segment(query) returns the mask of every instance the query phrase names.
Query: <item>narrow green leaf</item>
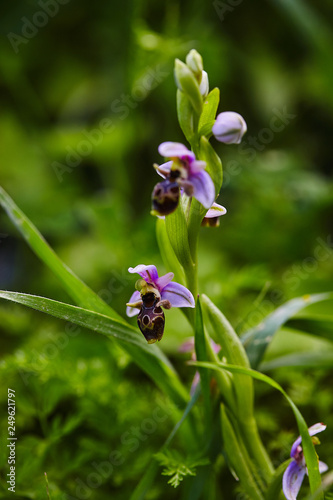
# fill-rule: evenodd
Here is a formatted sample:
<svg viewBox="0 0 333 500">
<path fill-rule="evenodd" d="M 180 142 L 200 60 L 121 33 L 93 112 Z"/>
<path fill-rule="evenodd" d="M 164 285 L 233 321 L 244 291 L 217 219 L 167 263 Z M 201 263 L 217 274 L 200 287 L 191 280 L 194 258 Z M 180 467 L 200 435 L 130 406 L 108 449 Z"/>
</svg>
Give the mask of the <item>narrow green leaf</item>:
<svg viewBox="0 0 333 500">
<path fill-rule="evenodd" d="M 201 297 L 204 310 L 211 325 L 215 340 L 222 348 L 221 353 L 227 360 L 230 364 L 234 364 L 250 368 L 249 362 L 240 339 L 229 322 L 222 313 L 204 293 Z M 253 383 L 251 377 L 246 377 L 236 374 L 234 377 L 234 390 L 236 394 L 238 407 L 243 409 L 247 414 L 247 418 L 251 417 L 253 413 Z"/>
<path fill-rule="evenodd" d="M 183 269 L 179 262 L 173 249 L 170 242 L 166 229 L 165 220 L 163 219 L 157 218 L 156 223 L 156 232 L 157 240 L 160 252 L 165 266 L 168 271 L 172 271 L 175 276 L 175 281 L 184 285 L 185 285 L 185 278 Z"/>
<path fill-rule="evenodd" d="M 200 152 L 199 156 L 200 160 L 206 161 L 207 165 L 206 170 L 210 175 L 213 181 L 215 188 L 216 198 L 221 188 L 223 177 L 222 164 L 221 160 L 209 142 L 207 138 L 203 136 L 200 140 Z"/>
<path fill-rule="evenodd" d="M 261 323 L 244 334 L 241 338 L 250 361 L 252 368 L 257 368 L 268 346 L 277 330 L 290 318 L 304 308 L 311 304 L 332 298 L 332 293 L 321 293 L 323 294 L 306 295 L 302 297 L 295 298 L 282 305 L 264 319 Z"/>
<path fill-rule="evenodd" d="M 177 92 L 177 110 L 178 120 L 181 128 L 188 142 L 191 144 L 194 134 L 194 122 L 193 109 L 191 103 L 186 94 L 178 89 Z"/>
<path fill-rule="evenodd" d="M 222 185 L 222 180 L 223 176 L 222 169 L 222 162 L 205 136 L 200 137 L 200 144 L 198 148 L 195 148 L 195 155 L 201 160 L 206 162 L 206 170 L 211 177 L 215 188 L 215 197 L 217 197 Z M 199 232 L 201 225 L 201 223 L 207 211 L 205 207 L 195 199 L 192 199 L 190 211 L 188 219 L 188 225 L 189 243 L 192 257 L 194 260 L 197 250 L 197 244 Z"/>
<path fill-rule="evenodd" d="M 0 186 L 0 203 L 13 223 L 36 255 L 44 262 L 60 281 L 71 298 L 79 305 L 101 313 L 118 320 L 123 321 L 120 315 L 107 304 L 84 283 L 65 265 L 48 244 L 38 230 L 19 208 L 5 191 Z"/>
<path fill-rule="evenodd" d="M 224 405 L 221 405 L 221 422 L 223 445 L 230 467 L 236 472 L 237 476 L 240 480 L 243 487 L 253 500 L 263 500 L 263 496 L 251 466 L 251 460 L 242 442 L 233 425 L 234 420 Z"/>
<path fill-rule="evenodd" d="M 305 500 L 318 500 L 323 497 L 319 496 L 321 495 L 329 489 L 329 491 L 324 495 L 325 499 L 326 500 L 333 500 L 333 487 L 332 489 L 333 481 L 333 471 L 329 471 L 323 476 L 322 477 L 322 484 L 320 488 L 313 494 L 307 496 Z"/>
<path fill-rule="evenodd" d="M 200 302 L 200 298 L 198 297 L 196 308 L 195 329 L 195 347 L 196 357 L 198 361 L 206 361 L 209 359 L 208 356 L 203 321 L 201 306 Z M 211 431 L 211 423 L 212 413 L 211 409 L 210 386 L 210 375 L 207 370 L 203 370 L 199 369 L 200 377 L 200 382 L 203 395 L 207 423 L 206 428 L 207 430 Z"/>
<path fill-rule="evenodd" d="M 259 364 L 259 369 L 264 372 L 278 368 L 285 367 L 313 368 L 323 369 L 328 368 L 332 368 L 333 364 L 333 343 L 332 345 L 332 349 L 328 351 L 303 352 L 281 356 Z"/>
<path fill-rule="evenodd" d="M 115 338 L 126 350 L 133 358 L 133 359 L 174 402 L 181 407 L 185 405 L 188 399 L 187 392 L 179 380 L 172 366 L 167 358 L 157 346 L 148 344 L 137 330 L 129 325 L 99 313 L 45 298 L 21 293 L 1 291 L 0 298 L 21 304 L 61 319 L 81 326 L 102 334 L 106 336 Z"/>
<path fill-rule="evenodd" d="M 227 364 L 219 363 L 220 364 L 203 362 L 191 362 L 192 365 L 209 369 L 220 370 L 226 370 L 232 373 L 239 373 L 248 375 L 267 384 L 276 389 L 283 395 L 289 404 L 294 414 L 302 440 L 302 445 L 308 471 L 311 491 L 313 494 L 321 485 L 321 477 L 319 472 L 317 455 L 312 441 L 308 431 L 308 427 L 301 413 L 288 395 L 278 383 L 268 376 L 249 368 Z M 323 494 L 318 496 L 318 500 L 324 500 Z"/>
<path fill-rule="evenodd" d="M 200 92 L 199 84 L 195 77 L 194 73 L 188 68 L 189 67 L 177 58 L 175 61 L 175 77 L 177 84 L 181 88 L 183 92 L 189 100 L 193 109 L 198 116 L 199 117 L 202 111 L 202 96 Z"/>
<path fill-rule="evenodd" d="M 193 265 L 189 246 L 188 237 L 188 231 L 184 211 L 181 203 L 180 202 L 176 210 L 176 211 L 166 217 L 165 222 L 168 236 L 172 247 L 174 252 L 178 259 L 181 265 L 186 269 Z"/>
<path fill-rule="evenodd" d="M 287 321 L 286 326 L 293 329 L 308 333 L 328 339 L 333 340 L 333 317 L 326 315 L 313 315 L 309 316 L 298 316 Z"/>
<path fill-rule="evenodd" d="M 282 481 L 283 475 L 286 469 L 291 462 L 292 460 L 293 459 L 289 459 L 281 464 L 280 465 L 276 470 L 265 494 L 265 500 L 277 500 L 282 490 Z"/>
<path fill-rule="evenodd" d="M 198 129 L 198 135 L 210 136 L 216 117 L 216 115 L 220 99 L 220 92 L 218 88 L 214 88 L 207 96 L 204 100 L 202 113 L 200 117 Z"/>
</svg>

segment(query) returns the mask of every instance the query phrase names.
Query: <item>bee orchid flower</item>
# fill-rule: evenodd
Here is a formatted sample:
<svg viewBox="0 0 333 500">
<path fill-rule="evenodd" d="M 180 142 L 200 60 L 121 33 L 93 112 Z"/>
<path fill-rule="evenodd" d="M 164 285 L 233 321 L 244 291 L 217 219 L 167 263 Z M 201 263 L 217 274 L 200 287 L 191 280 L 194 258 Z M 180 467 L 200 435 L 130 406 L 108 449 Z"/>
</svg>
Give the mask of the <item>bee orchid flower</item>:
<svg viewBox="0 0 333 500">
<path fill-rule="evenodd" d="M 145 337 L 148 343 L 153 343 L 162 338 L 164 330 L 165 319 L 162 308 L 169 309 L 172 307 L 195 307 L 195 302 L 192 294 L 187 288 L 180 284 L 172 281 L 174 274 L 171 272 L 163 276 L 159 277 L 155 265 L 150 265 L 146 266 L 141 264 L 133 268 L 131 267 L 127 270 L 131 273 L 137 273 L 142 278 L 137 281 L 136 286 L 137 290 L 133 293 L 127 305 L 126 313 L 130 317 L 138 314 L 138 326 Z"/>
<path fill-rule="evenodd" d="M 186 195 L 195 197 L 205 208 L 209 209 L 215 200 L 215 189 L 214 184 L 210 176 L 206 170 L 206 162 L 197 160 L 194 153 L 186 148 L 184 144 L 173 142 L 165 142 L 159 145 L 158 151 L 161 155 L 171 160 L 159 166 L 155 166 L 156 170 L 165 180 L 157 184 L 154 189 L 152 196 L 152 211 L 154 215 L 167 215 L 173 212 L 177 207 L 179 199 L 179 188 L 183 188 Z"/>
<path fill-rule="evenodd" d="M 293 460 L 289 465 L 283 475 L 283 491 L 287 500 L 296 500 L 305 475 L 308 474 L 304 456 L 302 447 L 300 445 L 302 441 L 302 437 L 298 437 L 292 446 L 290 456 Z M 327 426 L 321 423 L 317 423 L 308 429 L 310 437 L 325 430 Z M 328 466 L 323 462 L 319 461 L 319 471 L 322 473 L 328 470 Z"/>
</svg>

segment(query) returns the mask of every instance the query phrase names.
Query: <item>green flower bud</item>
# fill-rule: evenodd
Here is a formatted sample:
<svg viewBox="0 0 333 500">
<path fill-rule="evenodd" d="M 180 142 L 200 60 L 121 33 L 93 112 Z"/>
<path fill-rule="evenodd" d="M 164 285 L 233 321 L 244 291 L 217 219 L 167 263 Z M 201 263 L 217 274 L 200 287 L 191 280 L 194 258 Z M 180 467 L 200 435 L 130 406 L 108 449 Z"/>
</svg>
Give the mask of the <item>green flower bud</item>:
<svg viewBox="0 0 333 500">
<path fill-rule="evenodd" d="M 203 63 L 201 55 L 194 49 L 192 49 L 188 54 L 186 57 L 186 63 L 188 67 L 189 67 L 196 77 L 196 78 L 200 84 L 201 81 L 203 68 Z"/>
<path fill-rule="evenodd" d="M 177 87 L 188 97 L 196 113 L 199 115 L 201 114 L 203 103 L 203 99 L 200 90 L 199 84 L 194 74 L 187 65 L 178 59 L 175 59 L 175 79 Z"/>
</svg>

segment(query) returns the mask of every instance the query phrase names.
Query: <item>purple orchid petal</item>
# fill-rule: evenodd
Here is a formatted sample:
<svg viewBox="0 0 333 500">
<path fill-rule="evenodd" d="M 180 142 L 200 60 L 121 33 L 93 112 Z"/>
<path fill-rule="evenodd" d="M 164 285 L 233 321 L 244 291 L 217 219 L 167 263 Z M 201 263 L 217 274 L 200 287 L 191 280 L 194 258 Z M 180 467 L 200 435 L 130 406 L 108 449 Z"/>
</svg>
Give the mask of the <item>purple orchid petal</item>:
<svg viewBox="0 0 333 500">
<path fill-rule="evenodd" d="M 228 144 L 239 144 L 243 136 L 247 130 L 247 126 L 245 121 L 243 117 L 239 114 L 235 112 L 221 112 L 217 117 L 212 129 L 215 138 L 221 142 Z"/>
<path fill-rule="evenodd" d="M 220 349 L 221 351 L 221 347 L 220 345 L 215 343 L 212 339 L 210 339 L 210 343 L 212 348 L 215 353 L 219 353 Z"/>
<path fill-rule="evenodd" d="M 126 314 L 128 317 L 132 317 L 138 314 L 139 313 L 139 309 L 133 307 L 127 306 L 126 309 Z M 135 291 L 128 302 L 131 303 L 136 302 L 141 299 L 141 296 L 139 291 Z"/>
<path fill-rule="evenodd" d="M 285 471 L 283 477 L 282 485 L 284 494 L 287 500 L 296 500 L 306 472 L 306 468 L 299 466 L 294 459 L 289 465 Z"/>
<path fill-rule="evenodd" d="M 173 164 L 173 161 L 169 161 L 165 163 L 155 167 L 158 174 L 165 179 L 166 178 L 167 178 L 170 173 L 172 164 Z"/>
<path fill-rule="evenodd" d="M 197 160 L 195 160 L 190 163 L 190 174 L 194 175 L 200 172 L 205 169 L 207 165 L 205 161 Z"/>
<path fill-rule="evenodd" d="M 202 171 L 194 175 L 191 175 L 188 180 L 193 186 L 193 195 L 205 208 L 209 209 L 212 205 L 214 201 L 215 197 L 215 189 L 214 184 L 209 174 L 205 171 Z"/>
<path fill-rule="evenodd" d="M 131 267 L 127 270 L 131 273 L 136 273 L 140 275 L 147 283 L 155 283 L 155 282 L 158 278 L 158 273 L 155 265 L 147 265 L 149 266 L 143 265 L 139 265 L 134 268 Z"/>
<path fill-rule="evenodd" d="M 327 471 L 329 467 L 328 466 L 327 464 L 321 461 L 319 461 L 319 470 L 320 474 L 321 474 Z"/>
<path fill-rule="evenodd" d="M 195 348 L 195 341 L 194 337 L 191 337 L 191 338 L 187 340 L 179 347 L 178 351 L 182 353 L 193 352 Z"/>
<path fill-rule="evenodd" d="M 173 282 L 168 283 L 163 289 L 161 293 L 161 299 L 169 301 L 173 307 L 190 307 L 195 308 L 195 302 L 192 294 L 187 288 L 180 284 Z"/>
<path fill-rule="evenodd" d="M 310 437 L 325 430 L 326 429 L 326 425 L 322 423 L 317 423 L 312 426 L 308 429 Z M 290 455 L 293 459 L 297 451 L 297 447 L 301 444 L 302 440 L 302 436 L 299 436 L 295 441 L 292 446 Z"/>
<path fill-rule="evenodd" d="M 160 292 L 171 282 L 174 277 L 174 273 L 170 272 L 165 275 L 158 278 L 155 282 L 155 284 Z"/>
<path fill-rule="evenodd" d="M 173 157 L 181 158 L 186 157 L 192 160 L 195 160 L 195 156 L 193 152 L 187 149 L 186 146 L 180 143 L 174 142 L 164 142 L 158 147 L 158 151 L 160 155 L 165 157 L 168 158 L 175 158 Z"/>
<path fill-rule="evenodd" d="M 227 212 L 226 208 L 214 202 L 210 209 L 207 212 L 205 216 L 205 218 L 212 218 L 219 217 L 227 213 Z"/>
</svg>

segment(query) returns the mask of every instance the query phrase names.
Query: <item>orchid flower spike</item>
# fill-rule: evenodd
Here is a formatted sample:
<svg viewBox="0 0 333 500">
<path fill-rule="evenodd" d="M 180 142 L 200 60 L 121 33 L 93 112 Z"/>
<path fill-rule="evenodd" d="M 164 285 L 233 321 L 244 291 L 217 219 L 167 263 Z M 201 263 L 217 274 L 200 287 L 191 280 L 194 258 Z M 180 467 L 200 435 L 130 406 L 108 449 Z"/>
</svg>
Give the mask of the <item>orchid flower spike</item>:
<svg viewBox="0 0 333 500">
<path fill-rule="evenodd" d="M 302 447 L 300 445 L 303 438 L 298 437 L 292 446 L 290 456 L 293 460 L 286 469 L 283 476 L 283 492 L 287 500 L 296 500 L 305 475 L 308 474 Z M 321 423 L 317 423 L 308 429 L 310 437 L 325 430 L 327 426 Z M 322 473 L 328 470 L 328 466 L 319 460 L 319 471 Z"/>
<path fill-rule="evenodd" d="M 213 134 L 218 141 L 228 144 L 239 144 L 243 136 L 247 130 L 247 126 L 245 121 L 243 117 L 239 114 L 235 112 L 227 111 L 229 112 L 223 112 L 218 115 L 212 129 Z"/>
<path fill-rule="evenodd" d="M 219 218 L 223 215 L 227 213 L 227 212 L 226 208 L 214 202 L 210 209 L 207 212 L 203 220 L 202 221 L 201 225 L 207 227 L 217 227 L 221 224 Z"/>
<path fill-rule="evenodd" d="M 209 209 L 215 200 L 215 189 L 214 184 L 210 176 L 206 170 L 206 162 L 197 160 L 193 152 L 187 149 L 184 144 L 172 142 L 164 142 L 159 146 L 158 150 L 161 155 L 171 160 L 159 166 L 155 166 L 156 170 L 165 180 L 157 184 L 154 189 L 152 196 L 152 213 L 155 215 L 167 215 L 173 212 L 177 207 L 180 195 L 179 188 L 183 188 L 186 195 L 195 197 L 205 208 Z"/>
<path fill-rule="evenodd" d="M 180 284 L 175 282 L 171 282 L 174 276 L 172 272 L 160 277 L 155 266 L 151 265 L 146 266 L 141 264 L 133 268 L 131 267 L 127 270 L 131 273 L 137 273 L 142 278 L 137 281 L 136 286 L 137 290 L 133 293 L 127 305 L 126 313 L 130 318 L 138 313 L 138 326 L 145 337 L 148 343 L 153 343 L 162 338 L 164 331 L 165 318 L 162 308 L 169 309 L 172 307 L 195 307 L 195 302 L 192 294 L 187 288 Z"/>
</svg>

